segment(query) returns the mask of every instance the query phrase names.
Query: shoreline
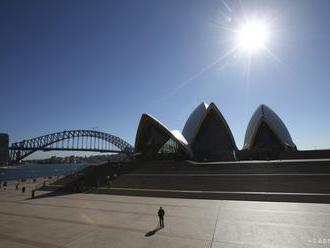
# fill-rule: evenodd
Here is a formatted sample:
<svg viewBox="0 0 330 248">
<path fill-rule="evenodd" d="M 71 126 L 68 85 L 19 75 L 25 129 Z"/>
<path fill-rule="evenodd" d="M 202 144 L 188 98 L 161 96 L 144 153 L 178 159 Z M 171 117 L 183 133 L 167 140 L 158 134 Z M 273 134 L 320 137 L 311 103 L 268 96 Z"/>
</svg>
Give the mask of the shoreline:
<svg viewBox="0 0 330 248">
<path fill-rule="evenodd" d="M 90 165 L 86 164 L 30 164 L 26 164 L 22 166 L 8 167 L 0 167 L 0 181 L 15 181 L 28 180 L 32 180 L 36 178 L 46 178 L 51 177 L 64 176 L 72 174 L 77 172 Z"/>
</svg>

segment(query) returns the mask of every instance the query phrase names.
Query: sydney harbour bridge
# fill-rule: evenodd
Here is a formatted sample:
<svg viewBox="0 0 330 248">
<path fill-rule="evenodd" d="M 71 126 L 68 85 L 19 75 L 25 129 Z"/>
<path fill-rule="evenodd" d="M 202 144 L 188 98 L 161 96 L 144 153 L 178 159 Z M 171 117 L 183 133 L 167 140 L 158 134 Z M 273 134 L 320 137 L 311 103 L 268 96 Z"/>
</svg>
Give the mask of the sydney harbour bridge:
<svg viewBox="0 0 330 248">
<path fill-rule="evenodd" d="M 133 155 L 134 147 L 124 140 L 118 137 L 108 133 L 92 130 L 66 130 L 66 131 L 49 134 L 30 139 L 20 141 L 7 146 L 8 150 L 9 162 L 18 162 L 37 151 L 83 151 L 90 152 L 113 153 L 121 153 L 129 156 Z"/>
</svg>

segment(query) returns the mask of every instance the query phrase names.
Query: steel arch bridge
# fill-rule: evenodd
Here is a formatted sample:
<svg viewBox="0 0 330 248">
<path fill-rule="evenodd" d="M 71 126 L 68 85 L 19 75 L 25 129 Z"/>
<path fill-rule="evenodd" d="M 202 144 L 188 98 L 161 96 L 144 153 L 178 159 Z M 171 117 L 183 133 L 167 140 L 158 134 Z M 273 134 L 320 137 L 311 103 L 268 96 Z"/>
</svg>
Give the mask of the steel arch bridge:
<svg viewBox="0 0 330 248">
<path fill-rule="evenodd" d="M 61 132 L 53 133 L 14 143 L 13 142 L 9 148 L 10 161 L 14 161 L 17 162 L 37 151 L 83 151 L 100 152 L 123 153 L 129 156 L 133 154 L 134 148 L 129 143 L 118 137 L 108 133 L 91 130 L 70 130 Z"/>
</svg>

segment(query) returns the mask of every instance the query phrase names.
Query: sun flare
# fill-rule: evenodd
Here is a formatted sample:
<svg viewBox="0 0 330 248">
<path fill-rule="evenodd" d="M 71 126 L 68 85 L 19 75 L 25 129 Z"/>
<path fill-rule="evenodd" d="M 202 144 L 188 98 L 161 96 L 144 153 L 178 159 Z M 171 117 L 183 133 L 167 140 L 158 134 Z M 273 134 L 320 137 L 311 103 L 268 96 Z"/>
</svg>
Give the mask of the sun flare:
<svg viewBox="0 0 330 248">
<path fill-rule="evenodd" d="M 265 22 L 260 21 L 256 20 L 252 20 L 254 21 L 247 22 L 242 25 L 240 29 L 238 29 L 237 36 L 237 40 L 240 50 L 245 51 L 252 52 L 256 52 L 260 50 L 265 47 L 269 39 L 269 30 Z"/>
</svg>

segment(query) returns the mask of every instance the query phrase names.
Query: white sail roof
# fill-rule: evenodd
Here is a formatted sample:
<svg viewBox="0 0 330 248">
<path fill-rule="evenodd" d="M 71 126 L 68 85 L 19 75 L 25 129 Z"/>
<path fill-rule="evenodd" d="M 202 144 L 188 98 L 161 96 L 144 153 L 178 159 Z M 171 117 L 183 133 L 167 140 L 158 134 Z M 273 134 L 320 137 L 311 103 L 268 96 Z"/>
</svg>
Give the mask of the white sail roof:
<svg viewBox="0 0 330 248">
<path fill-rule="evenodd" d="M 146 126 L 150 123 L 162 133 L 166 135 L 170 139 L 172 139 L 178 143 L 189 157 L 193 157 L 189 146 L 188 147 L 188 143 L 181 133 L 177 130 L 170 131 L 166 126 L 157 119 L 151 115 L 144 113 L 141 118 L 136 136 L 135 144 L 135 148 L 137 152 L 144 146 L 146 142 L 145 137 L 145 132 L 148 131 L 145 127 Z"/>
<path fill-rule="evenodd" d="M 182 134 L 179 130 L 172 130 L 171 132 L 174 137 L 176 137 L 177 140 L 180 140 L 180 142 L 186 145 L 188 145 L 188 143 L 184 136 Z"/>
<path fill-rule="evenodd" d="M 199 132 L 203 122 L 204 122 L 207 116 L 212 113 L 216 115 L 216 116 L 223 124 L 226 132 L 230 139 L 233 149 L 237 150 L 237 147 L 233 136 L 228 124 L 225 119 L 224 117 L 215 104 L 212 102 L 207 108 L 206 114 L 205 114 L 203 118 L 199 124 L 197 131 L 197 133 Z"/>
<path fill-rule="evenodd" d="M 252 116 L 248 125 L 245 137 L 243 149 L 249 149 L 253 146 L 256 135 L 261 124 L 265 122 L 274 133 L 282 144 L 286 147 L 296 149 L 296 146 L 292 140 L 288 130 L 278 115 L 266 105 L 262 104 L 257 109 Z"/>
<path fill-rule="evenodd" d="M 190 144 L 195 137 L 197 133 L 201 123 L 203 120 L 207 112 L 208 104 L 207 104 L 204 102 L 203 102 L 199 105 L 198 105 L 190 115 L 187 120 L 183 129 L 182 133 L 185 138 L 188 142 Z"/>
</svg>

